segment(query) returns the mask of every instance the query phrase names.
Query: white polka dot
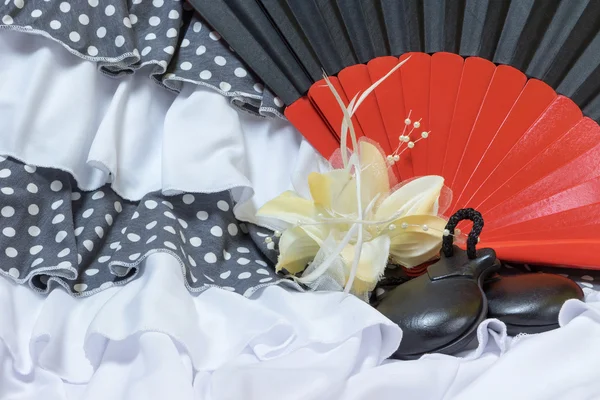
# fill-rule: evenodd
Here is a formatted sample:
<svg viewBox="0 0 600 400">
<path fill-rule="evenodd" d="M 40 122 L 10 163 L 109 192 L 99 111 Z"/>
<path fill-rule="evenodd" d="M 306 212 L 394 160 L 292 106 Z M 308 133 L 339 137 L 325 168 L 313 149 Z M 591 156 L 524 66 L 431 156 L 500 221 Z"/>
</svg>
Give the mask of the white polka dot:
<svg viewBox="0 0 600 400">
<path fill-rule="evenodd" d="M 188 39 L 183 39 L 180 45 L 180 47 L 184 48 L 189 46 L 190 42 Z"/>
<path fill-rule="evenodd" d="M 226 279 L 231 275 L 231 271 L 227 271 L 222 273 L 221 272 L 220 277 L 222 279 Z"/>
<path fill-rule="evenodd" d="M 107 31 L 105 27 L 101 27 L 97 29 L 96 34 L 98 38 L 104 38 L 106 35 Z"/>
<path fill-rule="evenodd" d="M 174 47 L 172 46 L 168 46 L 163 49 L 164 52 L 171 55 L 174 54 Z"/>
<path fill-rule="evenodd" d="M 129 256 L 129 260 L 134 261 L 138 259 L 141 255 L 141 253 L 135 253 Z"/>
<path fill-rule="evenodd" d="M 60 231 L 56 234 L 55 239 L 55 241 L 58 243 L 60 243 L 65 239 L 67 235 L 66 231 Z"/>
<path fill-rule="evenodd" d="M 221 200 L 217 202 L 217 207 L 221 210 L 227 212 L 225 211 L 229 211 L 230 206 L 229 205 L 226 201 L 222 200 Z"/>
<path fill-rule="evenodd" d="M 129 233 L 127 236 L 128 239 L 133 242 L 138 242 L 140 240 L 140 236 L 136 234 L 132 233 Z"/>
<path fill-rule="evenodd" d="M 210 252 L 204 256 L 204 258 L 205 262 L 210 263 L 216 263 L 217 259 L 216 255 L 214 253 Z"/>
<path fill-rule="evenodd" d="M 145 40 L 152 40 L 156 39 L 156 35 L 154 33 L 150 33 L 145 36 Z"/>
<path fill-rule="evenodd" d="M 149 24 L 152 26 L 158 26 L 160 23 L 160 18 L 155 16 L 154 16 L 149 19 Z"/>
<path fill-rule="evenodd" d="M 115 7 L 112 5 L 108 5 L 105 9 L 105 14 L 108 16 L 112 16 L 115 12 Z"/>
<path fill-rule="evenodd" d="M 115 249 L 119 247 L 120 246 L 120 242 L 114 242 L 110 244 L 109 247 L 114 250 Z"/>
<path fill-rule="evenodd" d="M 158 8 L 163 6 L 164 2 L 164 0 L 153 0 L 152 3 L 154 6 Z"/>
<path fill-rule="evenodd" d="M 136 211 L 135 211 L 131 218 L 131 220 L 136 219 L 139 217 L 139 213 Z"/>
<path fill-rule="evenodd" d="M 79 22 L 83 25 L 88 25 L 90 21 L 88 16 L 85 14 L 81 14 L 78 18 Z"/>
<path fill-rule="evenodd" d="M 75 32 L 71 32 L 69 35 L 70 40 L 74 42 L 78 42 L 79 41 L 81 37 L 80 37 L 79 33 Z"/>
<path fill-rule="evenodd" d="M 275 105 L 279 107 L 283 107 L 284 105 L 283 101 L 278 97 L 275 97 L 274 100 Z"/>
<path fill-rule="evenodd" d="M 242 257 L 237 260 L 237 263 L 241 265 L 246 265 L 251 261 L 247 259 Z"/>
<path fill-rule="evenodd" d="M 52 211 L 58 209 L 63 203 L 63 199 L 56 201 L 51 204 Z"/>
<path fill-rule="evenodd" d="M 9 275 L 13 277 L 14 278 L 19 278 L 20 274 L 18 270 L 15 268 L 11 268 L 9 271 Z"/>
<path fill-rule="evenodd" d="M 69 253 L 70 255 L 70 250 L 69 248 L 65 248 L 56 255 L 60 258 L 67 256 Z"/>
<path fill-rule="evenodd" d="M 236 224 L 232 223 L 228 225 L 228 231 L 231 236 L 234 236 L 238 234 L 238 228 Z"/>
<path fill-rule="evenodd" d="M 238 247 L 237 250 L 239 253 L 250 253 L 250 250 L 248 248 L 244 247 Z"/>
<path fill-rule="evenodd" d="M 9 206 L 6 206 L 1 209 L 0 214 L 4 217 L 11 217 L 14 215 L 15 211 L 13 207 Z"/>
<path fill-rule="evenodd" d="M 580 282 L 581 285 L 586 287 L 589 288 L 593 288 L 593 284 L 586 282 Z"/>
<path fill-rule="evenodd" d="M 187 71 L 191 69 L 192 68 L 192 64 L 190 62 L 186 61 L 182 63 L 181 63 L 180 67 L 182 68 L 180 69 Z"/>
<path fill-rule="evenodd" d="M 217 65 L 222 66 L 226 65 L 226 59 L 224 57 L 220 56 L 216 56 L 214 59 L 214 61 Z"/>
<path fill-rule="evenodd" d="M 202 240 L 200 238 L 196 237 L 192 237 L 189 241 L 191 245 L 195 247 L 199 247 L 202 243 Z"/>
<path fill-rule="evenodd" d="M 202 27 L 202 23 L 197 21 L 197 22 L 194 23 L 192 28 L 194 32 L 198 33 L 199 32 L 200 32 Z"/>
<path fill-rule="evenodd" d="M 28 207 L 28 211 L 30 215 L 37 215 L 39 212 L 39 207 L 37 205 L 33 204 L 32 204 Z"/>
<path fill-rule="evenodd" d="M 227 260 L 231 259 L 231 254 L 229 253 L 225 250 L 223 250 L 223 255 L 225 260 Z"/>
<path fill-rule="evenodd" d="M 199 55 L 197 56 L 204 54 L 206 51 L 206 47 L 203 45 L 199 46 L 196 50 L 196 55 Z"/>
<path fill-rule="evenodd" d="M 164 246 L 174 250 L 178 250 L 177 249 L 176 245 L 171 242 L 167 241 L 165 241 L 164 244 Z"/>
<path fill-rule="evenodd" d="M 98 49 L 94 46 L 89 46 L 87 50 L 87 53 L 91 56 L 97 56 L 98 54 Z"/>
<path fill-rule="evenodd" d="M 267 263 L 261 260 L 255 260 L 256 263 L 262 266 L 265 266 L 266 268 L 267 264 Z"/>
<path fill-rule="evenodd" d="M 99 264 L 100 263 L 104 263 L 110 260 L 111 258 L 111 256 L 103 256 L 98 259 Z"/>
<path fill-rule="evenodd" d="M 16 233 L 16 231 L 11 227 L 7 227 L 2 230 L 2 232 L 3 234 L 8 237 L 14 237 Z"/>
<path fill-rule="evenodd" d="M 182 219 L 178 219 L 179 224 L 185 229 L 189 228 L 188 227 L 188 223 L 184 220 Z"/>
<path fill-rule="evenodd" d="M 261 268 L 255 271 L 258 272 L 256 273 L 263 275 L 269 275 L 269 272 L 265 269 Z"/>
<path fill-rule="evenodd" d="M 114 204 L 115 211 L 119 213 L 122 212 L 122 204 L 118 201 L 117 200 Z"/>
<path fill-rule="evenodd" d="M 8 15 L 4 15 L 2 19 L 2 23 L 6 25 L 12 25 L 13 23 L 14 22 L 12 17 Z"/>
<path fill-rule="evenodd" d="M 14 194 L 14 189 L 9 187 L 4 187 L 0 189 L 1 192 L 6 195 L 10 195 Z"/>
<path fill-rule="evenodd" d="M 27 191 L 29 191 L 31 193 L 36 193 L 38 192 L 38 188 L 35 184 L 31 183 L 27 185 Z"/>
<path fill-rule="evenodd" d="M 85 218 L 88 218 L 93 214 L 94 210 L 93 208 L 88 208 L 90 209 L 85 210 L 82 215 L 84 219 Z"/>
<path fill-rule="evenodd" d="M 41 16 L 42 15 L 42 11 L 38 9 L 32 11 L 31 15 L 33 18 L 37 18 Z"/>
<path fill-rule="evenodd" d="M 264 89 L 264 85 L 260 83 L 255 83 L 253 87 L 254 90 L 259 93 L 263 93 Z"/>
<path fill-rule="evenodd" d="M 167 226 L 163 227 L 164 230 L 172 234 L 176 234 L 176 233 L 175 229 L 171 226 Z"/>
<path fill-rule="evenodd" d="M 94 246 L 93 242 L 90 240 L 85 240 L 83 243 L 84 247 L 89 251 L 92 251 Z"/>
<path fill-rule="evenodd" d="M 132 25 L 131 21 L 129 17 L 124 17 L 123 22 L 124 26 L 131 29 Z"/>
<path fill-rule="evenodd" d="M 97 191 L 92 195 L 92 199 L 95 200 L 97 200 L 103 198 L 105 196 L 104 192 L 101 191 Z"/>
<path fill-rule="evenodd" d="M 39 253 L 43 250 L 43 246 L 39 245 L 38 245 L 31 247 L 29 252 L 30 252 L 31 255 L 35 255 Z M 37 236 L 35 235 L 34 235 L 32 236 Z"/>
<path fill-rule="evenodd" d="M 220 34 L 215 31 L 211 31 L 213 32 L 210 32 L 209 36 L 211 39 L 216 41 L 221 39 L 221 38 Z"/>
<path fill-rule="evenodd" d="M 85 274 L 89 276 L 93 276 L 97 274 L 100 271 L 97 269 L 89 269 L 85 271 Z"/>
<path fill-rule="evenodd" d="M 81 254 L 77 254 L 78 265 L 81 264 L 82 260 L 82 258 Z"/>
<path fill-rule="evenodd" d="M 594 281 L 594 278 L 592 276 L 588 275 L 585 275 L 581 276 L 582 281 L 583 280 L 590 281 Z"/>
<path fill-rule="evenodd" d="M 158 205 L 156 201 L 152 200 L 146 200 L 144 203 L 145 207 L 149 209 L 155 209 L 157 206 Z"/>
<path fill-rule="evenodd" d="M 28 228 L 28 232 L 31 236 L 36 237 L 41 233 L 41 230 L 36 226 L 32 226 Z"/>
<path fill-rule="evenodd" d="M 50 187 L 52 191 L 56 192 L 60 191 L 63 187 L 63 185 L 60 181 L 56 180 L 51 183 Z"/>
<path fill-rule="evenodd" d="M 198 219 L 204 221 L 208 219 L 208 213 L 205 211 L 199 211 L 196 215 Z"/>
<path fill-rule="evenodd" d="M 136 24 L 138 22 L 138 18 L 137 15 L 133 14 L 131 14 L 129 15 L 129 19 L 131 23 L 132 24 Z"/>
<path fill-rule="evenodd" d="M 212 73 L 210 71 L 206 70 L 203 70 L 199 75 L 201 79 L 207 80 L 211 78 L 212 77 Z"/>
<path fill-rule="evenodd" d="M 8 257 L 13 258 L 17 256 L 18 254 L 17 250 L 11 247 L 7 247 L 5 250 L 5 253 Z"/>
<path fill-rule="evenodd" d="M 223 91 L 227 92 L 231 89 L 231 85 L 229 83 L 225 82 L 221 82 L 219 85 L 219 86 Z"/>
<path fill-rule="evenodd" d="M 81 284 L 75 284 L 73 287 L 74 290 L 80 293 L 86 290 L 88 286 L 86 285 L 88 284 L 79 283 Z"/>
<path fill-rule="evenodd" d="M 216 237 L 220 237 L 223 235 L 223 231 L 221 227 L 217 226 L 213 226 L 210 231 L 211 234 Z"/>
<path fill-rule="evenodd" d="M 186 243 L 186 238 L 183 232 L 180 229 L 179 234 L 180 232 L 180 237 L 183 243 Z M 181 246 L 181 250 L 185 255 L 185 252 Z"/>
<path fill-rule="evenodd" d="M 7 169 L 4 169 L 0 170 L 0 178 L 6 178 L 10 176 L 11 174 L 11 170 Z"/>
<path fill-rule="evenodd" d="M 78 236 L 83 232 L 84 228 L 85 227 L 79 227 L 74 230 L 75 237 L 76 236 Z"/>
<path fill-rule="evenodd" d="M 146 242 L 146 244 L 148 244 L 152 242 L 157 239 L 157 236 L 155 235 L 151 236 Z"/>
<path fill-rule="evenodd" d="M 173 38 L 177 37 L 178 33 L 178 32 L 175 28 L 171 28 L 167 31 L 166 36 L 169 38 Z"/>
<path fill-rule="evenodd" d="M 166 201 L 162 201 L 161 203 L 166 206 L 172 210 L 174 209 L 174 207 L 170 202 Z"/>
<path fill-rule="evenodd" d="M 113 222 L 113 218 L 112 215 L 108 214 L 106 214 L 105 217 L 105 219 L 108 225 L 111 226 Z"/>
<path fill-rule="evenodd" d="M 141 55 L 144 56 L 145 56 L 150 53 L 151 49 L 151 47 L 149 46 L 147 46 L 142 50 Z"/>
<path fill-rule="evenodd" d="M 62 2 L 60 5 L 60 10 L 65 13 L 70 11 L 71 7 L 69 3 L 67 2 Z"/>
<path fill-rule="evenodd" d="M 150 230 L 150 229 L 154 228 L 157 224 L 157 221 L 153 221 L 151 222 L 146 225 L 146 229 Z"/>
<path fill-rule="evenodd" d="M 96 233 L 99 238 L 103 238 L 104 234 L 104 231 L 102 227 L 97 226 L 97 227 L 94 228 L 95 233 Z"/>
<path fill-rule="evenodd" d="M 272 250 L 274 250 L 275 246 L 275 243 L 273 242 L 271 242 L 267 244 L 267 249 Z"/>
<path fill-rule="evenodd" d="M 197 265 L 194 259 L 190 256 L 188 256 L 189 263 L 194 267 L 198 266 Z"/>
<path fill-rule="evenodd" d="M 31 265 L 32 268 L 40 264 L 44 261 L 42 258 L 38 258 L 34 260 Z"/>
<path fill-rule="evenodd" d="M 17 8 L 22 9 L 24 6 L 24 0 L 14 0 L 14 3 Z"/>
<path fill-rule="evenodd" d="M 264 283 L 268 282 L 272 280 L 272 277 L 269 277 L 265 278 L 259 280 L 260 283 Z"/>
<path fill-rule="evenodd" d="M 121 47 L 123 46 L 125 42 L 125 38 L 121 35 L 118 35 L 115 39 L 115 44 L 117 47 Z"/>
<path fill-rule="evenodd" d="M 235 69 L 234 74 L 238 77 L 242 78 L 246 76 L 247 76 L 247 71 L 244 69 L 239 67 Z"/>
<path fill-rule="evenodd" d="M 186 204 L 188 205 L 193 203 L 195 201 L 195 197 L 191 194 L 186 194 L 182 196 L 182 201 Z"/>
<path fill-rule="evenodd" d="M 238 279 L 247 279 L 251 277 L 251 273 L 249 272 L 244 272 L 238 275 Z"/>
<path fill-rule="evenodd" d="M 55 30 L 60 29 L 61 25 L 60 21 L 54 20 L 50 22 L 50 27 Z"/>
<path fill-rule="evenodd" d="M 88 4 L 92 7 L 97 7 L 99 3 L 99 0 L 88 0 Z"/>
<path fill-rule="evenodd" d="M 25 171 L 29 173 L 33 173 L 36 172 L 37 168 L 34 166 L 28 165 L 24 165 L 24 167 Z"/>
<path fill-rule="evenodd" d="M 163 213 L 165 216 L 171 219 L 176 219 L 176 218 L 171 212 L 167 211 Z"/>
</svg>

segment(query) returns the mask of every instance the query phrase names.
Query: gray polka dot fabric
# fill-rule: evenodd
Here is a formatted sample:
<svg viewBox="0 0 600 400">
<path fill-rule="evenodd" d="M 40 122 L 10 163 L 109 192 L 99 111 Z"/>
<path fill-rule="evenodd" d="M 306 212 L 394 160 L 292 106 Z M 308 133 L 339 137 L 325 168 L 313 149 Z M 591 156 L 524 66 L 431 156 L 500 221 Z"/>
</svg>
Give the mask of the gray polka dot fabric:
<svg viewBox="0 0 600 400">
<path fill-rule="evenodd" d="M 272 94 L 246 67 L 218 34 L 211 29 L 187 3 L 179 0 L 0 0 L 1 28 L 10 29 L 42 35 L 58 42 L 76 56 L 96 62 L 103 73 L 116 76 L 133 73 L 143 66 L 152 66 L 151 78 L 168 89 L 178 92 L 184 82 L 189 82 L 211 88 L 230 98 L 233 104 L 243 110 L 261 115 L 282 117 L 284 103 Z"/>
<path fill-rule="evenodd" d="M 136 277 L 145 258 L 156 252 L 165 252 L 174 256 L 181 265 L 188 290 L 198 292 L 214 286 L 249 296 L 260 287 L 283 282 L 293 285 L 276 274 L 271 261 L 276 255 L 275 249 L 266 245 L 264 238 L 272 233 L 255 226 L 249 227 L 235 219 L 229 193 L 165 195 L 151 192 L 138 202 L 124 201 L 107 185 L 93 192 L 80 192 L 70 174 L 59 170 L 29 166 L 9 158 L 0 156 L 0 274 L 22 284 L 27 284 L 35 291 L 46 293 L 59 285 L 75 296 L 85 296 L 116 285 L 122 285 Z"/>
</svg>

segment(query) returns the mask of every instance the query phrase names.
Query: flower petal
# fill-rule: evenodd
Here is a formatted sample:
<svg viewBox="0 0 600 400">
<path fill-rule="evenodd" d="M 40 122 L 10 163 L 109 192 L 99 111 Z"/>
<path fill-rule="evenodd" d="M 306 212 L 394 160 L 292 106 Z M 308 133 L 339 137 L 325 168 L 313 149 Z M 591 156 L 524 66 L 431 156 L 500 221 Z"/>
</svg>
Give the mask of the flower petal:
<svg viewBox="0 0 600 400">
<path fill-rule="evenodd" d="M 439 196 L 444 183 L 444 178 L 440 176 L 423 176 L 407 183 L 395 191 L 382 202 L 376 212 L 375 218 L 378 220 L 385 220 L 394 217 L 395 215 L 399 218 L 409 215 L 426 214 L 431 215 L 435 213 L 436 205 Z"/>
<path fill-rule="evenodd" d="M 390 191 L 388 172 L 389 168 L 384 155 L 381 149 L 367 140 L 361 139 L 359 144 L 360 148 L 359 156 L 361 169 L 361 196 L 363 203 L 363 207 L 370 203 L 373 198 L 379 194 L 384 195 Z"/>
<path fill-rule="evenodd" d="M 382 275 L 387 265 L 390 248 L 390 238 L 386 235 L 382 235 L 370 241 L 363 243 L 355 279 L 352 288 L 352 294 L 360 295 L 373 290 Z M 355 253 L 355 245 L 347 245 L 340 254 L 345 262 L 347 270 L 347 278 L 349 277 L 351 268 Z"/>
<path fill-rule="evenodd" d="M 394 230 L 389 232 L 391 242 L 390 247 L 390 255 L 395 262 L 408 268 L 416 266 L 437 256 L 439 253 L 441 246 L 443 231 L 447 222 L 443 219 L 436 216 L 428 215 L 414 215 L 401 218 L 393 223 L 398 227 Z M 410 225 L 405 229 L 401 228 L 402 222 Z M 427 231 L 423 230 L 422 225 L 427 225 Z"/>
<path fill-rule="evenodd" d="M 277 272 L 284 269 L 293 274 L 303 271 L 306 267 L 314 258 L 320 248 L 319 244 L 308 235 L 303 229 L 296 227 L 284 231 L 279 242 L 279 249 L 280 253 L 276 269 Z"/>
<path fill-rule="evenodd" d="M 312 201 L 300 197 L 295 193 L 291 191 L 286 191 L 277 197 L 269 201 L 258 210 L 257 216 L 272 217 L 292 224 L 303 223 L 314 223 L 317 213 L 318 213 Z"/>
</svg>

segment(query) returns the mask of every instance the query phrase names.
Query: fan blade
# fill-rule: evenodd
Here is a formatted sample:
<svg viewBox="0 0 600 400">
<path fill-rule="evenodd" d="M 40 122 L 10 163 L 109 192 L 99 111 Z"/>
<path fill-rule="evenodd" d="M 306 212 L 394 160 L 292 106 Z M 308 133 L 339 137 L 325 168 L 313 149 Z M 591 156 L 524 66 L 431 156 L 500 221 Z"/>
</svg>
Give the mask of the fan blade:
<svg viewBox="0 0 600 400">
<path fill-rule="evenodd" d="M 339 146 L 338 140 L 322 117 L 320 113 L 314 108 L 309 99 L 305 97 L 299 99 L 291 105 L 286 108 L 285 115 L 288 119 L 304 136 L 315 149 L 321 153 L 324 157 L 329 158 Z"/>
</svg>

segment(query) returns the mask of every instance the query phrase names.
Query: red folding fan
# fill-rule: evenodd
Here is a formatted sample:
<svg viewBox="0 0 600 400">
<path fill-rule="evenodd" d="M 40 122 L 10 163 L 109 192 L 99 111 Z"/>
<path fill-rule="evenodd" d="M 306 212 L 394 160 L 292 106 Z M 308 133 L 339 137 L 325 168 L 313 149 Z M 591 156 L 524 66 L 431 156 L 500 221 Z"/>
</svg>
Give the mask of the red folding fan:
<svg viewBox="0 0 600 400">
<path fill-rule="evenodd" d="M 441 52 L 436 54 L 410 53 L 400 56 L 400 61 L 410 56 L 407 62 L 380 84 L 358 109 L 353 119 L 357 134 L 377 141 L 388 155 L 404 141 L 415 146 L 409 151 L 405 151 L 394 165 L 399 179 L 404 180 L 423 175 L 441 175 L 454 194 L 449 212 L 453 213 L 460 208 L 472 207 L 481 212 L 485 220 L 485 228 L 481 237 L 482 246 L 494 248 L 501 259 L 523 262 L 594 267 L 600 266 L 600 130 L 596 122 L 584 116 L 577 105 L 540 80 L 527 78 L 521 71 L 509 66 L 500 66 L 479 57 L 463 58 L 455 54 Z M 286 108 L 285 115 L 325 157 L 329 157 L 338 146 L 342 112 L 323 80 L 312 85 L 307 94 Z M 367 63 L 344 68 L 331 81 L 346 103 L 398 65 L 399 59 L 391 56 L 375 58 Z"/>
</svg>

